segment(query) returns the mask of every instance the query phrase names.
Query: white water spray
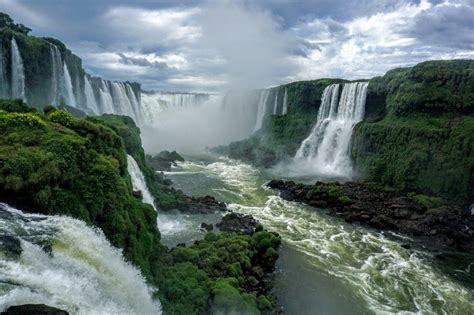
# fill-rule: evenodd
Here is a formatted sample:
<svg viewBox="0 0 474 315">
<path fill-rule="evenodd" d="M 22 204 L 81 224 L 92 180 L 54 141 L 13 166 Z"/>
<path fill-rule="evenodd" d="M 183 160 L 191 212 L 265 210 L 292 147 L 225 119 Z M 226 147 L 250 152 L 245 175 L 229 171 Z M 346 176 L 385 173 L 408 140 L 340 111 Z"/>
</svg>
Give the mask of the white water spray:
<svg viewBox="0 0 474 315">
<path fill-rule="evenodd" d="M 73 88 L 71 77 L 66 62 L 63 63 L 63 69 L 64 85 L 65 91 L 64 89 L 65 94 L 64 96 L 66 104 L 67 105 L 74 107 L 76 107 L 76 103 Z"/>
<path fill-rule="evenodd" d="M 84 222 L 64 216 L 50 216 L 26 214 L 0 202 L 0 234 L 21 242 L 21 253 L 18 257 L 5 252 L 5 247 L 0 246 L 0 312 L 13 305 L 24 304 L 45 304 L 65 310 L 72 314 L 161 314 L 161 307 L 159 301 L 152 298 L 152 290 L 146 284 L 144 279 L 136 268 L 126 262 L 121 252 L 110 244 L 100 230 L 89 227 Z M 50 246 L 50 250 L 43 249 L 46 244 Z"/>
<path fill-rule="evenodd" d="M 85 74 L 84 77 L 84 86 L 86 99 L 87 107 L 91 109 L 96 115 L 100 114 L 100 111 L 97 104 L 92 87 L 90 83 L 89 79 Z"/>
<path fill-rule="evenodd" d="M 127 169 L 131 177 L 132 182 L 133 190 L 142 192 L 142 198 L 143 202 L 151 205 L 156 209 L 154 202 L 154 198 L 150 192 L 148 188 L 146 183 L 145 178 L 139 167 L 137 163 L 133 157 L 127 154 L 127 161 L 128 165 Z"/>
<path fill-rule="evenodd" d="M 287 88 L 285 87 L 283 103 L 283 106 L 282 115 L 286 115 L 288 111 L 288 99 Z"/>
<path fill-rule="evenodd" d="M 269 94 L 269 90 L 262 90 L 260 93 L 258 108 L 254 130 L 254 132 L 255 132 L 261 129 L 266 111 L 266 106 Z"/>
<path fill-rule="evenodd" d="M 352 167 L 349 155 L 349 148 L 353 127 L 364 118 L 365 105 L 368 82 L 345 83 L 342 92 L 339 98 L 339 84 L 330 85 L 324 91 L 316 123 L 313 128 L 310 135 L 303 141 L 294 158 L 294 164 L 307 173 L 310 172 L 326 175 L 351 177 L 352 173 Z"/>
<path fill-rule="evenodd" d="M 25 93 L 25 78 L 23 61 L 16 41 L 14 36 L 11 41 L 11 94 L 12 98 L 18 98 L 26 100 Z"/>
<path fill-rule="evenodd" d="M 275 97 L 274 106 L 273 115 L 277 115 L 278 102 L 278 98 L 279 90 L 278 88 L 275 93 Z"/>
</svg>

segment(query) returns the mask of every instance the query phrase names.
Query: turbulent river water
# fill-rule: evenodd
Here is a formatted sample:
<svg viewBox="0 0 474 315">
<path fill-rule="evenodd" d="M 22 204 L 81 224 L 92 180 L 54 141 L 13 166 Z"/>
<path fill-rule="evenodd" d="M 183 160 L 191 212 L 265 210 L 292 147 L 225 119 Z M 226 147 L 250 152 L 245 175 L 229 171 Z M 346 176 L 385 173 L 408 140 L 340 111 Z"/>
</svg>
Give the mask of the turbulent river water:
<svg viewBox="0 0 474 315">
<path fill-rule="evenodd" d="M 265 188 L 264 184 L 272 175 L 236 161 L 222 158 L 201 156 L 188 159 L 166 175 L 173 180 L 176 187 L 191 195 L 201 196 L 208 194 L 226 202 L 233 211 L 252 215 L 262 222 L 267 228 L 280 234 L 284 240 L 276 272 L 274 292 L 287 314 L 474 314 L 474 258 L 465 254 L 448 252 L 424 248 L 418 241 L 392 234 L 386 234 L 356 225 L 350 225 L 339 219 L 331 217 L 319 210 L 300 204 L 283 200 L 274 192 Z M 161 216 L 160 223 L 164 241 L 171 245 L 181 242 L 189 242 L 203 236 L 198 227 L 201 222 L 217 222 L 219 215 L 202 216 L 166 214 Z M 401 246 L 410 243 L 411 249 Z"/>
</svg>

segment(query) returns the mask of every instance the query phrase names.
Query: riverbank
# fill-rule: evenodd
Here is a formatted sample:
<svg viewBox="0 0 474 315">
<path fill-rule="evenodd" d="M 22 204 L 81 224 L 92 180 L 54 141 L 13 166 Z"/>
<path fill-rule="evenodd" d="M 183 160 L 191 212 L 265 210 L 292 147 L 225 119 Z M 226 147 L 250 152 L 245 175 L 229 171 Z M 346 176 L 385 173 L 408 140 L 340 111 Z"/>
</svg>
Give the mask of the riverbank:
<svg viewBox="0 0 474 315">
<path fill-rule="evenodd" d="M 403 195 L 391 190 L 383 188 L 374 184 L 348 182 L 343 184 L 335 183 L 324 183 L 318 182 L 313 185 L 298 184 L 292 181 L 273 180 L 268 183 L 268 187 L 279 190 L 281 198 L 286 200 L 302 202 L 316 208 L 329 210 L 329 214 L 343 218 L 348 222 L 353 223 L 357 222 L 377 229 L 398 232 L 412 236 L 422 236 L 435 243 L 452 247 L 462 251 L 474 251 L 474 216 L 457 204 L 449 204 L 438 198 L 419 195 Z"/>
</svg>

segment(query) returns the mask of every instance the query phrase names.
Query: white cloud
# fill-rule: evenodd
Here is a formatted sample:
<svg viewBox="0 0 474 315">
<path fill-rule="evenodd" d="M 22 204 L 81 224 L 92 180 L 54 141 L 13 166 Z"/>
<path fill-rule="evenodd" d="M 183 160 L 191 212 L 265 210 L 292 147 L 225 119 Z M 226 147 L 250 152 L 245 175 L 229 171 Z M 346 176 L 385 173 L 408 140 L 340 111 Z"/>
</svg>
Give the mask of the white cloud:
<svg viewBox="0 0 474 315">
<path fill-rule="evenodd" d="M 308 58 L 296 57 L 297 61 L 303 65 L 304 71 L 300 72 L 296 78 L 301 79 L 312 79 L 322 77 L 364 78 L 382 74 L 386 71 L 394 67 L 414 64 L 429 59 L 447 58 L 474 57 L 474 52 L 458 49 L 454 47 L 444 46 L 440 42 L 435 45 L 427 45 L 414 31 L 418 27 L 416 22 L 419 17 L 428 15 L 430 17 L 429 13 L 453 5 L 459 5 L 445 2 L 438 5 L 434 5 L 425 0 L 417 4 L 403 4 L 388 12 L 382 12 L 369 16 L 361 17 L 342 23 L 338 23 L 331 19 L 316 19 L 306 23 L 302 22 L 294 28 L 295 32 L 300 38 L 318 46 L 309 52 Z M 430 25 L 430 31 L 433 36 L 448 26 L 439 21 L 437 24 Z M 443 21 L 448 24 L 453 21 Z"/>
</svg>

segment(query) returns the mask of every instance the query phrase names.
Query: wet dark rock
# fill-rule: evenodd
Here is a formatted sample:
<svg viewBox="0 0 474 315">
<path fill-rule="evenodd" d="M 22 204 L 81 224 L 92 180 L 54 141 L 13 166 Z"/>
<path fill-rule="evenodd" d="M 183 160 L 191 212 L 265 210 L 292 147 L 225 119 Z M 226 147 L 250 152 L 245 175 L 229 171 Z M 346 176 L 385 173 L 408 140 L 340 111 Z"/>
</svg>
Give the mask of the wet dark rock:
<svg viewBox="0 0 474 315">
<path fill-rule="evenodd" d="M 133 190 L 132 192 L 133 196 L 139 199 L 142 199 L 143 197 L 143 195 L 141 191 L 137 190 Z"/>
<path fill-rule="evenodd" d="M 193 213 L 206 214 L 224 211 L 228 211 L 225 203 L 217 201 L 214 197 L 210 196 L 205 196 L 203 197 L 187 197 L 186 202 L 187 202 L 187 206 L 180 210 L 183 212 Z"/>
<path fill-rule="evenodd" d="M 220 222 L 215 225 L 222 231 L 231 232 L 238 232 L 246 234 L 251 234 L 255 232 L 259 224 L 257 220 L 250 215 L 245 215 L 232 212 L 225 215 Z"/>
<path fill-rule="evenodd" d="M 184 158 L 175 151 L 170 152 L 168 151 L 161 151 L 161 152 L 154 156 L 147 156 L 147 160 L 148 162 L 152 167 L 155 171 L 171 171 L 172 164 L 173 165 L 177 165 L 177 161 L 184 162 Z"/>
<path fill-rule="evenodd" d="M 27 304 L 21 305 L 11 306 L 2 313 L 2 315 L 68 315 L 69 313 L 63 310 L 53 307 L 48 306 L 43 304 Z"/>
<path fill-rule="evenodd" d="M 0 235 L 0 250 L 4 253 L 9 256 L 17 257 L 21 255 L 22 251 L 22 249 L 20 239 L 17 238 L 9 235 Z"/>
<path fill-rule="evenodd" d="M 429 208 L 425 205 L 420 205 L 416 200 L 409 196 L 402 195 L 393 191 L 381 188 L 373 184 L 348 182 L 343 184 L 335 183 L 324 183 L 318 182 L 313 185 L 298 184 L 292 181 L 272 180 L 267 185 L 271 188 L 279 190 L 281 198 L 292 201 L 302 202 L 316 208 L 329 209 L 329 214 L 340 217 L 351 223 L 360 223 L 381 230 L 389 230 L 415 236 L 426 236 L 428 240 L 442 245 L 446 245 L 464 251 L 474 251 L 474 217 L 460 205 L 454 203 Z"/>
<path fill-rule="evenodd" d="M 214 228 L 213 224 L 208 224 L 204 222 L 202 222 L 201 225 L 201 229 L 208 231 L 212 231 Z"/>
<path fill-rule="evenodd" d="M 173 183 L 171 179 L 164 179 L 163 182 L 163 184 L 167 186 L 171 186 Z"/>
</svg>

